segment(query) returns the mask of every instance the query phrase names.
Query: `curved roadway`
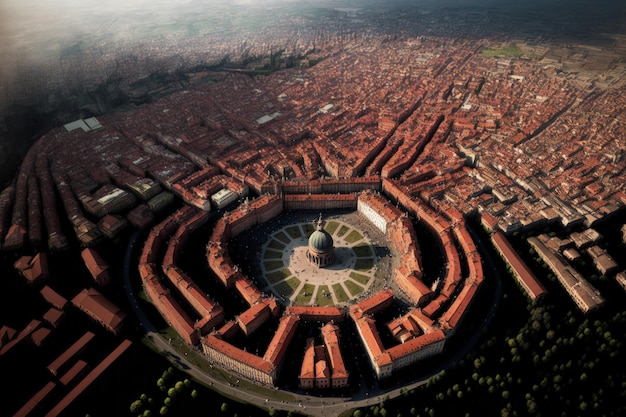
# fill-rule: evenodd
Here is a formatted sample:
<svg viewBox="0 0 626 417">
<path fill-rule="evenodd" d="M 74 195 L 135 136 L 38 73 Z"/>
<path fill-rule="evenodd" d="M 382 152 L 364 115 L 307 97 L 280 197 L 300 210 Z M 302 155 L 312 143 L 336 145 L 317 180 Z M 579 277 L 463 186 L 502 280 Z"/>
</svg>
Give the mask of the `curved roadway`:
<svg viewBox="0 0 626 417">
<path fill-rule="evenodd" d="M 456 362 L 460 360 L 471 350 L 483 333 L 477 332 L 468 340 L 463 349 L 459 350 L 445 362 L 440 370 L 420 377 L 412 383 L 387 391 L 380 390 L 365 394 L 359 393 L 360 399 L 329 397 L 318 397 L 307 395 L 303 395 L 288 391 L 293 397 L 293 401 L 287 402 L 273 399 L 212 377 L 185 359 L 175 347 L 158 332 L 141 309 L 133 292 L 129 274 L 132 254 L 139 232 L 135 231 L 129 239 L 125 255 L 123 273 L 125 293 L 143 329 L 145 335 L 155 347 L 175 365 L 200 382 L 228 396 L 253 404 L 262 408 L 271 408 L 288 411 L 294 411 L 313 416 L 330 416 L 337 415 L 348 409 L 366 407 L 380 403 L 385 398 L 392 399 L 401 396 L 404 391 L 413 389 L 424 384 L 437 373 L 452 366 Z M 490 255 L 481 239 L 472 228 L 468 227 L 470 233 L 496 279 L 496 289 L 494 293 L 494 301 L 483 323 L 483 327 L 487 327 L 495 316 L 502 294 L 501 278 Z"/>
</svg>

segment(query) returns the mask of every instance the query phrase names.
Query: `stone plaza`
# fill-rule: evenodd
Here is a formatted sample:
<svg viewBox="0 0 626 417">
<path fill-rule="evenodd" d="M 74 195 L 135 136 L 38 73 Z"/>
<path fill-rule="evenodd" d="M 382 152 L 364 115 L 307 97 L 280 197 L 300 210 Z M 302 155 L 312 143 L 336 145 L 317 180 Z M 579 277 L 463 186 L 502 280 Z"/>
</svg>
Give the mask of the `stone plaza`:
<svg viewBox="0 0 626 417">
<path fill-rule="evenodd" d="M 315 232 L 315 222 L 300 222 L 286 225 L 271 234 L 261 249 L 261 270 L 267 282 L 264 292 L 275 294 L 284 304 L 303 305 L 342 305 L 369 293 L 376 280 L 379 258 L 374 244 L 370 239 L 370 235 L 348 218 L 358 217 L 354 215 L 336 216 L 323 222 L 325 231 L 332 237 L 331 241 L 334 246 L 334 261 L 329 265 L 321 267 L 310 261 L 307 256 L 309 249 L 309 237 Z"/>
</svg>

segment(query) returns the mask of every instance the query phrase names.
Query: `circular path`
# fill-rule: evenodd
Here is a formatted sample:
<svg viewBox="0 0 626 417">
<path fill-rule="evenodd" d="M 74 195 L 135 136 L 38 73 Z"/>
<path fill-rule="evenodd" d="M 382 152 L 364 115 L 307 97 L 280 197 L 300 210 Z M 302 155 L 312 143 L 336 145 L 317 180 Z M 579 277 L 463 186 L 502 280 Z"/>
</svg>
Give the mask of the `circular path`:
<svg viewBox="0 0 626 417">
<path fill-rule="evenodd" d="M 333 237 L 335 252 L 335 262 L 326 268 L 319 268 L 307 261 L 308 238 L 315 229 L 313 223 L 298 223 L 288 225 L 272 234 L 262 248 L 261 270 L 268 285 L 262 291 L 274 293 L 283 302 L 298 305 L 340 305 L 346 303 L 368 291 L 374 281 L 377 261 L 374 248 L 365 234 L 353 226 L 340 220 L 334 219 L 326 222 L 324 229 Z"/>
</svg>

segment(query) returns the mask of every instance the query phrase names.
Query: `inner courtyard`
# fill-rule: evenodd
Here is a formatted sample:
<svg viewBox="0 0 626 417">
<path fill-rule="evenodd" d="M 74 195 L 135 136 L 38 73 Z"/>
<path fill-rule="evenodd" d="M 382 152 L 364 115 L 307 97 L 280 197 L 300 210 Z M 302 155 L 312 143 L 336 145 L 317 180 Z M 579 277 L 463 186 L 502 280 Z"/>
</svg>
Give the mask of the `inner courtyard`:
<svg viewBox="0 0 626 417">
<path fill-rule="evenodd" d="M 304 211 L 284 211 L 272 219 L 247 231 L 245 235 L 230 240 L 233 261 L 254 280 L 262 292 L 277 299 L 284 306 L 292 305 L 311 306 L 348 306 L 392 284 L 389 278 L 393 267 L 393 254 L 387 237 L 357 211 L 331 210 Z M 334 248 L 334 260 L 332 265 L 321 268 L 308 261 L 309 238 L 315 230 L 321 213 L 324 230 L 332 237 Z"/>
<path fill-rule="evenodd" d="M 328 234 L 334 251 L 332 263 L 322 266 L 310 260 L 310 240 L 317 242 L 321 239 L 309 239 L 313 233 L 323 233 L 317 229 L 319 220 L 312 213 L 303 219 L 281 226 L 271 234 L 263 245 L 260 268 L 267 284 L 262 291 L 276 295 L 284 304 L 321 306 L 330 305 L 343 305 L 371 292 L 372 286 L 376 287 L 377 276 L 381 276 L 391 262 L 391 258 L 382 252 L 389 251 L 382 234 L 369 230 L 356 213 L 335 214 L 321 219 L 323 231 Z M 382 245 L 378 249 L 373 241 Z"/>
</svg>

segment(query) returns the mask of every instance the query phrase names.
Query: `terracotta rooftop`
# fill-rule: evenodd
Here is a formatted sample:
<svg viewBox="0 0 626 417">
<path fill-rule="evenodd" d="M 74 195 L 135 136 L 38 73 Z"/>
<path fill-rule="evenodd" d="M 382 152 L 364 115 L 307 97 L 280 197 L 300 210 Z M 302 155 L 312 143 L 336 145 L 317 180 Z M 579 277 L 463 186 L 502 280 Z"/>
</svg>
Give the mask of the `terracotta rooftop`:
<svg viewBox="0 0 626 417">
<path fill-rule="evenodd" d="M 40 291 L 41 294 L 48 303 L 60 310 L 64 309 L 67 303 L 66 299 L 58 294 L 58 293 L 48 286 L 46 284 Z"/>
<path fill-rule="evenodd" d="M 276 367 L 270 362 L 262 358 L 235 346 L 219 338 L 215 334 L 210 334 L 204 340 L 204 344 L 213 349 L 224 354 L 233 359 L 269 375 Z"/>
<path fill-rule="evenodd" d="M 115 333 L 118 332 L 126 316 L 126 314 L 118 307 L 96 290 L 92 288 L 90 289 L 84 289 L 72 299 L 72 303 L 109 329 Z"/>
</svg>

